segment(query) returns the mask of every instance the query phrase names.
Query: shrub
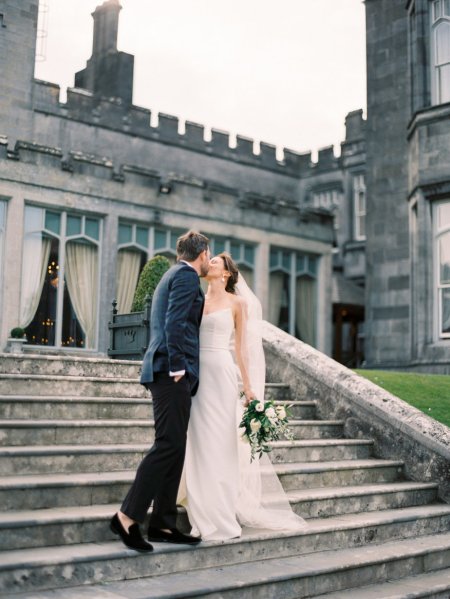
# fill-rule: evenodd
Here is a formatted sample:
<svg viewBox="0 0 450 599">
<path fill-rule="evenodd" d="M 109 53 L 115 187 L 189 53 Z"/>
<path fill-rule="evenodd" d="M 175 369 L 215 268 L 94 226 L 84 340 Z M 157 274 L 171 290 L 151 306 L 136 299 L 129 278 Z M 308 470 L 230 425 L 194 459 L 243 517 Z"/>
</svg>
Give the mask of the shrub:
<svg viewBox="0 0 450 599">
<path fill-rule="evenodd" d="M 20 339 L 22 339 L 25 335 L 25 331 L 23 328 L 19 327 L 16 327 L 12 329 L 10 333 L 11 338 Z"/>
<path fill-rule="evenodd" d="M 135 293 L 131 310 L 133 312 L 143 311 L 145 306 L 145 300 L 148 294 L 152 298 L 157 285 L 163 275 L 170 267 L 170 262 L 166 257 L 158 255 L 148 261 L 142 270 Z"/>
</svg>

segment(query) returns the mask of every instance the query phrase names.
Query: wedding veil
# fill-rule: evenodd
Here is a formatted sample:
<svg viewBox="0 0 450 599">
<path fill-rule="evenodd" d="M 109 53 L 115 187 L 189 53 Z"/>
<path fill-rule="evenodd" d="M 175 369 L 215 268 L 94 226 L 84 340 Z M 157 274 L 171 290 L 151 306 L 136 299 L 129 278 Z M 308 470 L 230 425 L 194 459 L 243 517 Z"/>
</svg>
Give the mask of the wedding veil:
<svg viewBox="0 0 450 599">
<path fill-rule="evenodd" d="M 236 426 L 239 461 L 239 471 L 240 485 L 238 504 L 238 518 L 242 526 L 283 530 L 299 530 L 305 528 L 306 522 L 294 513 L 284 490 L 269 457 L 266 453 L 258 460 L 250 461 L 250 445 L 243 441 Z M 265 360 L 262 339 L 262 311 L 261 304 L 246 282 L 243 276 L 239 272 L 238 281 L 235 287 L 236 293 L 244 299 L 246 307 L 245 330 L 243 342 L 243 352 L 252 390 L 259 400 L 263 400 L 265 392 Z M 237 415 L 237 425 L 241 420 L 244 406 L 238 402 Z"/>
</svg>

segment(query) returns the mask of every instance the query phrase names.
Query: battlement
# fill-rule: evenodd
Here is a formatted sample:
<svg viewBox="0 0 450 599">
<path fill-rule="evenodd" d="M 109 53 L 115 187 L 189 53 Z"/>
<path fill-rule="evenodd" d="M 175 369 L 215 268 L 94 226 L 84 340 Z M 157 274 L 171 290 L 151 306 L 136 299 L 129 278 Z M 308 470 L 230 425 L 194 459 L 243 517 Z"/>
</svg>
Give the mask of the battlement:
<svg viewBox="0 0 450 599">
<path fill-rule="evenodd" d="M 340 159 L 335 157 L 332 145 L 318 151 L 318 161 L 314 163 L 309 152 L 303 154 L 283 147 L 281 159 L 277 158 L 276 146 L 265 142 L 260 142 L 259 151 L 255 151 L 255 140 L 237 134 L 235 145 L 231 145 L 230 133 L 213 127 L 210 140 L 205 140 L 205 126 L 186 120 L 183 133 L 178 117 L 162 113 L 158 113 L 158 122 L 156 126 L 151 126 L 151 111 L 145 108 L 128 104 L 118 97 L 99 97 L 87 90 L 78 88 L 67 88 L 67 103 L 60 103 L 60 86 L 35 79 L 34 110 L 48 114 L 118 131 L 123 133 L 192 151 L 199 152 L 235 162 L 296 177 L 307 176 L 317 170 L 332 170 L 339 167 Z M 357 117 L 362 116 L 362 111 L 357 111 L 347 116 L 348 127 L 353 131 L 357 131 Z"/>
</svg>

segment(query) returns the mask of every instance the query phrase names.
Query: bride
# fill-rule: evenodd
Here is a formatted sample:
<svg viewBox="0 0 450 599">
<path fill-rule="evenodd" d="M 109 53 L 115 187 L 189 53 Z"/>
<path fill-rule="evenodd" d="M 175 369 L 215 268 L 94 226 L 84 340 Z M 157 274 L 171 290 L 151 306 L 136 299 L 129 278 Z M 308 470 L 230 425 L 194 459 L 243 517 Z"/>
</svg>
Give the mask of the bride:
<svg viewBox="0 0 450 599">
<path fill-rule="evenodd" d="M 250 447 L 241 440 L 238 426 L 244 408 L 239 400 L 239 374 L 245 398 L 244 407 L 254 398 L 264 399 L 265 367 L 261 333 L 261 307 L 259 301 L 246 284 L 229 254 L 223 253 L 210 260 L 207 278 L 208 287 L 200 332 L 200 385 L 192 404 L 188 433 L 184 475 L 178 498 L 186 507 L 193 534 L 205 540 L 223 540 L 239 537 L 243 526 L 285 530 L 300 530 L 306 526 L 305 521 L 293 512 L 272 465 L 266 454 L 258 461 L 250 462 Z"/>
</svg>

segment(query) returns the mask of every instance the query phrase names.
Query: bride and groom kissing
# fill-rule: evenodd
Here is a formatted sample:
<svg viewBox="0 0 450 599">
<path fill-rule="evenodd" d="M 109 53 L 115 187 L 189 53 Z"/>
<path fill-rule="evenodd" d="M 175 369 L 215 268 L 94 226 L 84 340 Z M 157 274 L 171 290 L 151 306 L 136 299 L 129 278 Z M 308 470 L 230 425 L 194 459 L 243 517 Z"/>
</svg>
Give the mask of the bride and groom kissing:
<svg viewBox="0 0 450 599">
<path fill-rule="evenodd" d="M 142 552 L 152 551 L 152 541 L 195 545 L 203 540 L 223 540 L 239 537 L 244 526 L 298 531 L 305 526 L 304 520 L 293 513 L 269 459 L 251 462 L 249 446 L 240 439 L 238 425 L 244 407 L 240 402 L 239 377 L 243 387 L 245 405 L 264 393 L 265 367 L 261 335 L 261 308 L 259 302 L 245 282 L 229 254 L 223 253 L 210 259 L 209 238 L 191 230 L 177 239 L 177 263 L 163 275 L 154 293 L 151 312 L 150 342 L 143 361 L 141 382 L 152 394 L 155 431 L 154 444 L 137 469 L 136 476 L 119 510 L 111 519 L 110 528 L 127 547 Z M 185 506 L 192 529 L 189 535 L 176 529 L 177 507 L 180 503 Z M 147 542 L 142 535 L 140 528 L 152 503 Z M 205 277 L 208 282 L 206 299 L 198 277 Z"/>
</svg>

